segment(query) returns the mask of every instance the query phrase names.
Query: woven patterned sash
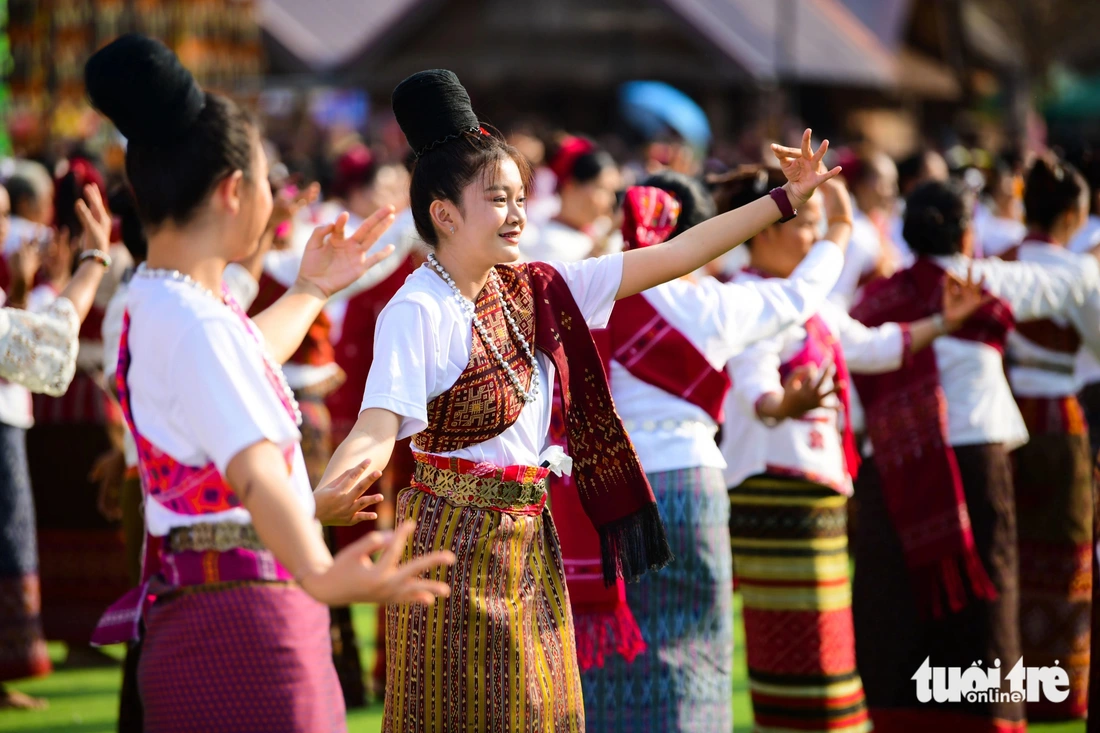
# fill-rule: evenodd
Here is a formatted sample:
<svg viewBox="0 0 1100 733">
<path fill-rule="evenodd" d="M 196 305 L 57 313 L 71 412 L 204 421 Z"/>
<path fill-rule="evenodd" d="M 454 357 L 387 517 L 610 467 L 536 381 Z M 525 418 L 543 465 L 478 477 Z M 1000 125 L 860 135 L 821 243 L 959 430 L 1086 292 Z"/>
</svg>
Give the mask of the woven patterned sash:
<svg viewBox="0 0 1100 733">
<path fill-rule="evenodd" d="M 428 404 L 428 427 L 413 438 L 413 445 L 419 450 L 432 453 L 452 452 L 496 437 L 516 422 L 524 405 L 507 376 L 475 329 L 468 366 L 451 388 Z M 500 300 L 492 288 L 486 287 L 478 297 L 476 313 L 506 360 L 519 375 L 525 385 L 530 385 L 532 370 L 528 359 L 517 347 L 506 322 Z M 517 323 L 529 343 L 534 341 L 534 324 L 532 291 L 528 278 L 520 277 L 517 268 L 499 266 L 497 270 L 504 294 L 513 309 Z"/>
</svg>

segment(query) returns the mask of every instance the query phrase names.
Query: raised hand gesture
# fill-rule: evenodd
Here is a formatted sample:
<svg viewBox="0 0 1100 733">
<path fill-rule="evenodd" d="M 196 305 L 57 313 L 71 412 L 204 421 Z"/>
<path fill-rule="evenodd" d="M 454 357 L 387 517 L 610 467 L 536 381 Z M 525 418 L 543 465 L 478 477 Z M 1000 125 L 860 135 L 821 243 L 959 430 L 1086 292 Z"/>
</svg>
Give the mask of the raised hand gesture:
<svg viewBox="0 0 1100 733">
<path fill-rule="evenodd" d="M 307 243 L 300 267 L 298 282 L 316 290 L 321 297 L 327 298 L 354 283 L 369 269 L 390 254 L 393 250 L 392 244 L 373 254 L 368 254 L 370 249 L 392 223 L 395 217 L 393 206 L 387 206 L 380 209 L 362 223 L 358 229 L 349 236 L 345 236 L 345 229 L 349 216 L 346 212 L 341 214 L 333 224 L 317 227 Z"/>
<path fill-rule="evenodd" d="M 371 460 L 367 459 L 342 474 L 330 483 L 315 490 L 316 517 L 323 525 L 344 526 L 351 526 L 363 521 L 378 518 L 374 512 L 365 511 L 368 507 L 383 501 L 382 493 L 368 494 L 364 493 L 383 475 L 378 471 L 370 471 Z"/>
<path fill-rule="evenodd" d="M 813 365 L 805 365 L 794 369 L 784 382 L 784 390 L 778 416 L 785 419 L 797 418 L 819 407 L 826 406 L 828 399 L 838 390 L 835 381 L 835 365 L 828 361 L 819 369 Z"/>
<path fill-rule="evenodd" d="M 980 277 L 975 281 L 973 266 L 968 269 L 967 278 L 964 280 L 948 272 L 943 288 L 941 312 L 944 322 L 944 327 L 949 333 L 958 330 L 975 312 L 992 299 L 992 296 L 986 294 L 983 289 L 984 278 Z"/>
<path fill-rule="evenodd" d="M 111 217 L 105 206 L 97 186 L 90 184 L 84 187 L 84 196 L 76 201 L 75 212 L 80 220 L 84 230 L 77 244 L 80 251 L 97 250 L 105 252 L 109 251 L 112 225 Z"/>
<path fill-rule="evenodd" d="M 456 558 L 450 551 L 438 551 L 415 557 L 403 564 L 399 564 L 409 538 L 416 526 L 413 521 L 402 522 L 393 532 L 372 532 L 339 552 L 335 557 L 332 565 L 326 572 L 301 579 L 302 586 L 310 595 L 328 605 L 341 606 L 358 602 L 431 604 L 436 598 L 449 596 L 450 589 L 445 582 L 420 578 L 421 573 L 435 570 L 443 577 L 442 566 L 452 565 Z M 381 555 L 374 562 L 369 555 L 380 551 Z"/>
<path fill-rule="evenodd" d="M 815 153 L 811 146 L 812 130 L 806 129 L 802 137 L 801 149 L 787 147 L 776 144 L 770 146 L 779 163 L 780 167 L 788 182 L 785 186 L 792 205 L 797 209 L 808 200 L 818 186 L 839 174 L 842 169 L 838 166 L 824 172 L 818 167 L 829 145 L 828 140 L 824 140 Z"/>
</svg>

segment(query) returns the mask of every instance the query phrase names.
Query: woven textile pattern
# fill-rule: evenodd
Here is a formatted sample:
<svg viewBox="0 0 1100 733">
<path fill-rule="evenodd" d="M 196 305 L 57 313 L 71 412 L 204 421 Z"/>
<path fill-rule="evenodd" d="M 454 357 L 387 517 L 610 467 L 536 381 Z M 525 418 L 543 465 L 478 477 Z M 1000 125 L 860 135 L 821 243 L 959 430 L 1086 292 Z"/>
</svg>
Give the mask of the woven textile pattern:
<svg viewBox="0 0 1100 733">
<path fill-rule="evenodd" d="M 733 647 L 732 568 L 728 522 L 729 502 L 721 469 L 694 468 L 653 474 L 649 477 L 676 561 L 663 569 L 626 586 L 627 603 L 641 629 L 647 648 L 631 662 L 616 653 L 605 656 L 602 667 L 592 667 L 582 674 L 586 716 L 590 729 L 608 733 L 639 733 L 662 730 L 671 733 L 703 733 L 732 730 L 732 669 Z"/>
<path fill-rule="evenodd" d="M 1029 720 L 1059 720 L 1084 717 L 1088 706 L 1092 588 L 1092 534 L 1093 506 L 1092 459 L 1083 411 L 1077 398 L 1016 398 L 1032 439 L 1012 454 L 1019 544 L 1020 619 L 1021 645 L 1026 666 L 1053 666 L 1056 661 L 1070 674 L 1070 696 L 1062 703 L 1039 701 L 1026 705 Z"/>
<path fill-rule="evenodd" d="M 405 551 L 403 561 L 439 549 L 451 549 L 458 559 L 453 567 L 428 574 L 451 584 L 451 595 L 428 606 L 392 605 L 387 608 L 387 655 L 388 679 L 383 730 L 387 733 L 424 733 L 439 731 L 475 731 L 487 733 L 585 733 L 585 724 L 571 613 L 566 592 L 558 539 L 548 513 L 532 516 L 457 506 L 419 489 L 405 489 L 399 496 L 397 517 L 416 520 L 417 528 Z"/>
<path fill-rule="evenodd" d="M 147 630 L 138 673 L 145 718 L 145 730 L 154 733 L 240 733 L 260 731 L 267 733 L 325 733 L 346 731 L 344 702 L 332 660 L 327 609 L 291 583 L 245 583 L 195 587 L 159 600 L 146 615 Z"/>
<path fill-rule="evenodd" d="M 846 498 L 827 487 L 795 479 L 782 479 L 765 475 L 753 477 L 731 491 L 731 530 L 735 569 L 744 600 L 744 616 L 751 696 L 758 730 L 787 729 L 852 733 L 872 730 L 861 681 L 856 666 L 847 547 Z"/>
<path fill-rule="evenodd" d="M 524 405 L 505 372 L 474 328 L 469 363 L 455 384 L 446 392 L 433 399 L 428 406 L 428 427 L 414 437 L 414 446 L 420 450 L 434 453 L 451 452 L 489 439 L 501 434 L 517 420 Z M 529 388 L 532 375 L 531 365 L 526 355 L 517 348 L 494 288 L 486 287 L 480 294 L 476 305 L 478 317 L 509 364 L 516 371 L 524 385 Z M 534 328 L 533 297 L 529 278 L 520 276 L 520 270 L 500 265 L 496 269 L 502 289 L 502 296 L 508 300 L 516 321 L 529 344 L 534 344 Z"/>
</svg>

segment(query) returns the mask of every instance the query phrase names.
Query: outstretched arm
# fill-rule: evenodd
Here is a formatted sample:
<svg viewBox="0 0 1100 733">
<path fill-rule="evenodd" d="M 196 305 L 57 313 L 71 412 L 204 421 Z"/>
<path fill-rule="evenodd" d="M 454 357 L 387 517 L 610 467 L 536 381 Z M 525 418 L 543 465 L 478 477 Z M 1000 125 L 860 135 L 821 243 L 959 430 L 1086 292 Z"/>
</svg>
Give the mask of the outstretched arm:
<svg viewBox="0 0 1100 733">
<path fill-rule="evenodd" d="M 768 195 L 758 200 L 695 226 L 671 240 L 660 245 L 632 250 L 624 254 L 622 281 L 615 299 L 625 298 L 692 272 L 744 242 L 782 217 L 779 207 Z M 801 150 L 774 145 L 772 149 L 788 179 L 784 187 L 791 205 L 796 209 L 802 205 L 819 185 L 839 174 L 840 166 L 823 173 L 818 171 L 818 166 L 829 145 L 825 140 L 815 154 L 811 148 L 811 131 L 807 128 L 803 137 Z"/>
<path fill-rule="evenodd" d="M 317 506 L 316 517 L 325 525 L 353 525 L 376 516 L 364 509 L 381 501 L 381 494 L 365 495 L 366 489 L 377 480 L 390 459 L 402 418 L 392 412 L 379 408 L 369 408 L 361 413 L 353 429 L 333 454 L 318 488 L 314 493 Z M 352 485 L 340 484 L 340 477 L 358 466 L 366 466 L 370 469 L 369 483 Z"/>
<path fill-rule="evenodd" d="M 391 253 L 391 246 L 369 255 L 371 247 L 394 220 L 393 207 L 384 207 L 367 219 L 349 238 L 343 234 L 349 215 L 342 213 L 334 223 L 316 228 L 306 247 L 297 281 L 285 295 L 253 319 L 261 331 L 272 356 L 281 363 L 290 358 L 298 348 L 330 296 L 352 283 L 371 267 Z"/>
</svg>

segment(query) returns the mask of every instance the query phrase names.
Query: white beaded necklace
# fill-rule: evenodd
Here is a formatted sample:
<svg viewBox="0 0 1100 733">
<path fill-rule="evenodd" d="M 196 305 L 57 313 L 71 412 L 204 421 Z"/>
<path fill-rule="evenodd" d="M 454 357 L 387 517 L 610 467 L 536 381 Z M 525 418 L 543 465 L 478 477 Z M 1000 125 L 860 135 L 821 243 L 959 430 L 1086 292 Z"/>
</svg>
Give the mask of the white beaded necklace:
<svg viewBox="0 0 1100 733">
<path fill-rule="evenodd" d="M 491 352 L 500 366 L 505 372 L 521 400 L 526 404 L 534 401 L 539 397 L 540 383 L 538 365 L 532 349 L 515 320 L 511 309 L 501 289 L 495 269 L 491 271 L 489 281 L 501 303 L 503 313 L 513 335 L 516 339 L 531 365 L 532 373 L 530 390 L 525 390 L 520 376 L 506 360 L 476 313 L 476 305 L 462 294 L 449 274 L 439 262 L 433 253 L 428 253 L 428 260 L 431 265 L 452 290 L 454 298 L 470 317 L 483 343 Z"/>
<path fill-rule="evenodd" d="M 174 269 L 158 269 L 148 268 L 143 262 L 134 273 L 134 277 L 152 280 L 169 280 L 182 283 L 212 298 L 222 306 L 228 307 L 223 298 L 217 295 L 203 285 L 186 274 Z M 299 405 L 286 379 L 281 366 L 277 364 L 261 341 L 257 339 L 262 356 L 271 374 L 275 376 L 292 410 L 296 424 L 300 426 L 302 422 L 302 416 Z"/>
</svg>

